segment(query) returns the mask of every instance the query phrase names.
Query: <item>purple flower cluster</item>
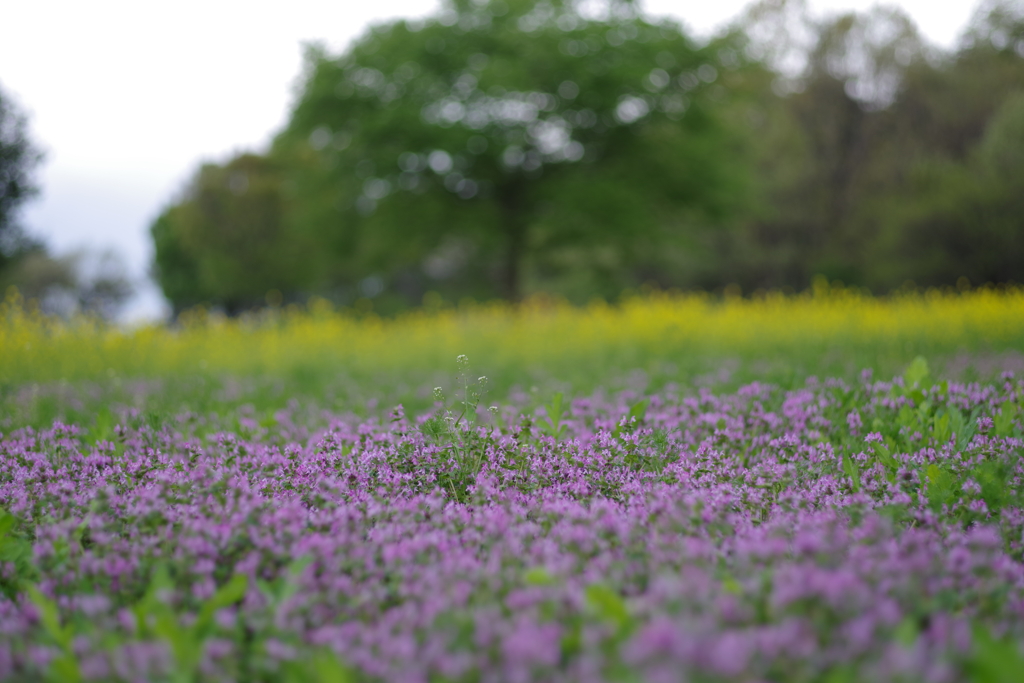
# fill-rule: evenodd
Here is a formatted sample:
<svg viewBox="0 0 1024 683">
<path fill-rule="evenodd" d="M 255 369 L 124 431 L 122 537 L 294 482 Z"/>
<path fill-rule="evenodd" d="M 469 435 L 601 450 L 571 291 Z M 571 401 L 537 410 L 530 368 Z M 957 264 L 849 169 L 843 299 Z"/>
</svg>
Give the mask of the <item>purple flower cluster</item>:
<svg viewBox="0 0 1024 683">
<path fill-rule="evenodd" d="M 789 392 L 756 382 L 730 394 L 597 395 L 568 402 L 563 416 L 512 404 L 469 423 L 395 411 L 379 420 L 336 415 L 325 429 L 304 428 L 299 410 L 283 411 L 269 428 L 239 415 L 236 430 L 205 433 L 194 414 L 154 423 L 123 412 L 114 440 L 90 443 L 84 430 L 58 423 L 43 432 L 22 428 L 0 437 L 0 677 L 7 681 L 69 676 L 82 680 L 325 680 L 293 673 L 329 661 L 343 680 L 424 681 L 956 681 L 1014 660 L 1024 639 L 1024 517 L 1021 411 L 1024 383 L 1007 376 L 996 384 L 905 386 L 903 382 L 817 382 Z"/>
</svg>

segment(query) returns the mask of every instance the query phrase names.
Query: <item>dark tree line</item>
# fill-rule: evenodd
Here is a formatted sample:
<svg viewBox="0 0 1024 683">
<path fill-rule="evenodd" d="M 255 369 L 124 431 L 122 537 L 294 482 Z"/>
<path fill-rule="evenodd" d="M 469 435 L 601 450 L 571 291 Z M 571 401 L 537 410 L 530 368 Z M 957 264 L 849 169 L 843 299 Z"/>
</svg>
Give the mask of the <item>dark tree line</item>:
<svg viewBox="0 0 1024 683">
<path fill-rule="evenodd" d="M 963 276 L 973 283 L 1024 281 L 1023 167 L 1019 162 L 1024 146 L 1024 9 L 1020 4 L 982 4 L 956 52 L 945 54 L 926 47 L 907 18 L 892 10 L 845 16 L 814 28 L 816 37 L 806 66 L 795 83 L 799 90 L 782 98 L 765 97 L 766 107 L 779 110 L 769 118 L 775 128 L 765 138 L 773 140 L 762 168 L 768 208 L 742 228 L 730 244 L 727 272 L 746 287 L 805 286 L 817 272 L 883 293 L 909 280 L 923 286 L 952 285 Z"/>
</svg>

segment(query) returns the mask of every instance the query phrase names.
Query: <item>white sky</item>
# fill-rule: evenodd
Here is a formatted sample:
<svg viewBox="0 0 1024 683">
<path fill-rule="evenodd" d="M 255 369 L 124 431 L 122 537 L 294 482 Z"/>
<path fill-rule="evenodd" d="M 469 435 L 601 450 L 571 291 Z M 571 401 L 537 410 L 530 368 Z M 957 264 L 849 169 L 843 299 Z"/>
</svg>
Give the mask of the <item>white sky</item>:
<svg viewBox="0 0 1024 683">
<path fill-rule="evenodd" d="M 0 45 L 0 85 L 30 116 L 30 135 L 47 153 L 39 178 L 44 193 L 23 212 L 26 225 L 60 254 L 79 248 L 114 248 L 123 256 L 141 287 L 125 316 L 131 319 L 160 316 L 164 305 L 157 287 L 143 282 L 152 255 L 147 226 L 203 160 L 221 160 L 234 151 L 262 147 L 285 122 L 300 64 L 302 42 L 320 40 L 338 52 L 371 23 L 430 14 L 438 7 L 438 0 L 292 0 L 286 4 L 254 0 L 90 0 L 37 0 L 9 3 L 3 9 L 4 35 Z M 931 42 L 950 48 L 976 7 L 976 0 L 903 0 L 893 3 L 904 8 Z M 747 0 L 647 0 L 642 4 L 651 14 L 669 14 L 681 19 L 697 36 L 709 34 L 741 13 Z M 871 7 L 871 0 L 809 0 L 815 14 Z"/>
</svg>

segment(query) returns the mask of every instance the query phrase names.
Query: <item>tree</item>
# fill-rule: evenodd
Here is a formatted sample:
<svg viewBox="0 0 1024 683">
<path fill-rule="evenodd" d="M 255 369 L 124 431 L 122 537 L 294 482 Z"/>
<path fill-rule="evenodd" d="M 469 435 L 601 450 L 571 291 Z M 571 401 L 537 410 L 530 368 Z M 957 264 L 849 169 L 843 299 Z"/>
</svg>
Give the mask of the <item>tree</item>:
<svg viewBox="0 0 1024 683">
<path fill-rule="evenodd" d="M 607 295 L 649 279 L 675 285 L 672 255 L 686 249 L 701 226 L 723 226 L 745 203 L 744 165 L 737 139 L 717 113 L 731 80 L 743 70 L 745 57 L 727 45 L 698 46 L 673 22 L 651 23 L 629 0 L 608 0 L 600 11 L 575 0 L 448 0 L 439 15 L 422 22 L 399 21 L 375 27 L 337 58 L 314 46 L 308 49 L 298 100 L 286 129 L 275 139 L 270 154 L 287 172 L 291 231 L 322 242 L 324 248 L 309 267 L 321 282 L 351 287 L 371 276 L 382 277 L 413 299 L 427 287 L 483 297 L 498 295 L 515 300 L 532 288 Z"/>
<path fill-rule="evenodd" d="M 0 272 L 11 266 L 18 257 L 39 246 L 27 237 L 17 220 L 17 212 L 23 203 L 39 192 L 32 178 L 32 172 L 43 156 L 32 144 L 27 131 L 27 118 L 19 110 L 9 95 L 0 88 Z"/>
<path fill-rule="evenodd" d="M 944 53 L 926 45 L 909 19 L 898 10 L 882 8 L 815 21 L 800 0 L 766 0 L 750 9 L 743 29 L 754 52 L 763 54 L 779 75 L 775 98 L 765 91 L 760 99 L 762 134 L 755 138 L 763 211 L 737 231 L 726 259 L 745 287 L 806 287 L 816 273 L 885 293 L 910 279 L 921 285 L 952 285 L 962 275 L 977 283 L 1021 278 L 1020 186 L 1013 186 L 1014 172 L 991 172 L 990 167 L 1015 168 L 1013 156 L 1020 147 L 1013 93 L 1024 91 L 1024 7 L 1020 2 L 990 1 L 980 9 L 957 51 Z M 999 149 L 1001 162 L 981 161 L 996 156 Z"/>
<path fill-rule="evenodd" d="M 884 117 L 895 141 L 901 174 L 874 198 L 876 223 L 880 226 L 873 249 L 875 257 L 867 271 L 873 282 L 897 283 L 908 278 L 922 285 L 951 285 L 963 276 L 975 284 L 1024 280 L 1024 203 L 1024 166 L 1019 159 L 1024 140 L 1024 6 L 1019 2 L 986 2 L 978 9 L 956 52 L 908 71 L 899 97 Z"/>
<path fill-rule="evenodd" d="M 923 285 L 951 284 L 963 276 L 975 284 L 1013 281 L 1024 284 L 1024 89 L 1009 96 L 990 119 L 982 137 L 962 162 L 946 160 L 917 168 L 911 190 L 890 217 L 892 224 L 887 232 L 887 259 L 879 265 Z"/>
<path fill-rule="evenodd" d="M 287 231 L 279 170 L 274 162 L 255 154 L 240 154 L 223 165 L 209 163 L 201 167 L 177 203 L 166 209 L 150 227 L 155 249 L 154 275 L 176 312 L 201 303 L 221 305 L 230 313 L 264 304 L 269 291 L 290 293 L 302 290 L 307 281 L 306 270 L 302 262 L 315 248 Z"/>
<path fill-rule="evenodd" d="M 59 257 L 50 256 L 43 248 L 36 248 L 21 255 L 13 265 L 0 275 L 0 291 L 4 291 L 10 285 L 15 286 L 24 299 L 35 302 L 43 313 L 67 318 L 80 314 L 95 315 L 108 320 L 114 319 L 133 292 L 133 287 L 125 265 L 116 252 L 110 250 L 97 252 L 81 250 Z"/>
</svg>

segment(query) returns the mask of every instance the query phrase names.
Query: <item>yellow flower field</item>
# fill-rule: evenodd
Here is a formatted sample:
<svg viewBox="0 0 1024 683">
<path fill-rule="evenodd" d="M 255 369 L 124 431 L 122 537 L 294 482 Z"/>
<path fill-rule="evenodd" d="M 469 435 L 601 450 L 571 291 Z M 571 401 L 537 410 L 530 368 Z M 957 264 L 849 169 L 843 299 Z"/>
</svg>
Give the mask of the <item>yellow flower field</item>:
<svg viewBox="0 0 1024 683">
<path fill-rule="evenodd" d="M 612 305 L 598 301 L 582 308 L 538 298 L 517 306 L 499 303 L 410 312 L 389 320 L 334 310 L 326 301 L 313 301 L 308 308 L 291 307 L 233 320 L 197 310 L 175 326 L 151 325 L 126 330 L 85 319 L 63 322 L 45 317 L 23 305 L 15 292 L 0 305 L 0 382 L 8 386 L 29 382 L 66 381 L 120 377 L 161 377 L 211 373 L 242 376 L 332 372 L 372 375 L 378 372 L 451 371 L 456 354 L 468 353 L 477 369 L 506 378 L 530 370 L 568 379 L 608 368 L 645 369 L 660 363 L 707 370 L 724 359 L 763 363 L 784 362 L 800 374 L 873 368 L 890 371 L 919 353 L 936 359 L 959 353 L 1024 352 L 1024 290 L 1017 288 L 896 294 L 882 299 L 821 284 L 812 291 L 790 297 L 775 293 L 757 298 L 718 298 L 703 294 L 648 294 Z"/>
</svg>

